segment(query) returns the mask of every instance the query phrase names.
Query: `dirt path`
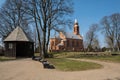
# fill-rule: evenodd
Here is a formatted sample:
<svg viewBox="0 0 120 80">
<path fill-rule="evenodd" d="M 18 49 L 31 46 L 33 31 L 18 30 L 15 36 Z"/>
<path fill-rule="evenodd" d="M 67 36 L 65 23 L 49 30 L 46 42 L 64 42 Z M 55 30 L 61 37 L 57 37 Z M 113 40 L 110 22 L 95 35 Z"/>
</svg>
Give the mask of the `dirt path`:
<svg viewBox="0 0 120 80">
<path fill-rule="evenodd" d="M 83 78 L 83 80 L 85 79 L 86 80 L 120 80 L 120 64 L 118 63 L 106 62 L 93 60 L 83 59 L 74 59 L 72 60 L 77 60 L 91 62 L 97 63 L 103 65 L 103 68 L 102 69 L 98 69 L 94 70 L 83 71 L 83 75 L 86 75 L 87 78 Z"/>
<path fill-rule="evenodd" d="M 31 59 L 21 59 L 23 60 L 8 61 L 4 62 L 0 62 L 0 80 L 120 80 L 120 64 L 116 63 L 110 63 L 98 61 L 88 60 L 80 59 L 76 59 L 79 60 L 93 62 L 101 64 L 105 67 L 101 69 L 90 70 L 84 71 L 67 72 L 63 72 L 55 70 L 45 69 L 43 69 L 43 67 L 41 63 L 36 61 L 32 61 Z"/>
</svg>

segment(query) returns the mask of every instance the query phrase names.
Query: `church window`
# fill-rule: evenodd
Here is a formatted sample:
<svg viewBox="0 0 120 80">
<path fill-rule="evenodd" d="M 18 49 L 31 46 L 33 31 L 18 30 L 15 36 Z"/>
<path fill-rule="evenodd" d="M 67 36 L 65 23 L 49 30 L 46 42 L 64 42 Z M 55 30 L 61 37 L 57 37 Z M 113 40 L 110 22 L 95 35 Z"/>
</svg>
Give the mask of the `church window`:
<svg viewBox="0 0 120 80">
<path fill-rule="evenodd" d="M 77 29 L 77 33 L 79 34 L 79 26 Z"/>
<path fill-rule="evenodd" d="M 76 46 L 79 47 L 79 42 L 78 40 Z"/>
<path fill-rule="evenodd" d="M 75 26 L 74 28 L 74 33 L 75 31 Z"/>
<path fill-rule="evenodd" d="M 52 41 L 51 43 L 52 47 L 54 45 L 54 41 Z"/>
<path fill-rule="evenodd" d="M 72 46 L 74 46 L 74 39 L 72 42 Z"/>
<path fill-rule="evenodd" d="M 67 47 L 69 47 L 69 40 L 67 40 Z"/>
</svg>

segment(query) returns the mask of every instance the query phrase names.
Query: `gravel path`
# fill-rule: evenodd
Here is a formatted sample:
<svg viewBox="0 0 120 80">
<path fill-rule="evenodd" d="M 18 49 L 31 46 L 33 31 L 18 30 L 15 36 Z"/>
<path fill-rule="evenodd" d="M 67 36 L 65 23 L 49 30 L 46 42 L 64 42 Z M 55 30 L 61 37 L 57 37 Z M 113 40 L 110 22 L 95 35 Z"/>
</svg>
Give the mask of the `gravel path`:
<svg viewBox="0 0 120 80">
<path fill-rule="evenodd" d="M 41 63 L 36 61 L 32 61 L 31 59 L 20 59 L 22 60 L 8 61 L 4 62 L 0 62 L 0 80 L 120 80 L 120 64 L 118 63 L 112 63 L 97 61 L 82 59 L 76 59 L 79 60 L 85 61 L 98 63 L 104 66 L 104 68 L 100 69 L 91 70 L 83 71 L 67 72 L 58 71 L 54 69 L 43 69 L 43 67 Z"/>
</svg>

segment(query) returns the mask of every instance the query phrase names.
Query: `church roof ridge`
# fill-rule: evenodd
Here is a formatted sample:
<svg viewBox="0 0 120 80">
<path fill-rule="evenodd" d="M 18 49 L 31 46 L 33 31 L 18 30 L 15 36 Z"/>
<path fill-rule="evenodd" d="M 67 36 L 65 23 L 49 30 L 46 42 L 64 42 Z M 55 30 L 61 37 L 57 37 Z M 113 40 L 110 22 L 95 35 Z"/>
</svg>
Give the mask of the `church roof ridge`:
<svg viewBox="0 0 120 80">
<path fill-rule="evenodd" d="M 83 39 L 81 35 L 80 34 L 78 35 L 73 34 L 75 33 L 66 32 L 63 34 L 67 37 L 66 38 L 79 39 Z"/>
</svg>

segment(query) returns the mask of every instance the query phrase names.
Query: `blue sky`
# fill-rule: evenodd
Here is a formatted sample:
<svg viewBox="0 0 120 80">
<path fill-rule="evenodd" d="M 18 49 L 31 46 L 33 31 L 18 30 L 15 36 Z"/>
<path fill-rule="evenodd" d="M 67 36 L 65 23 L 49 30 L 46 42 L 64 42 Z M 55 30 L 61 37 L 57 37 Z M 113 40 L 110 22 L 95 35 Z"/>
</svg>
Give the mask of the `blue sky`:
<svg viewBox="0 0 120 80">
<path fill-rule="evenodd" d="M 108 16 L 114 13 L 119 13 L 120 11 L 120 0 L 73 0 L 74 4 L 74 12 L 73 19 L 76 18 L 78 20 L 80 28 L 80 32 L 84 37 L 85 35 L 88 30 L 90 25 L 96 23 L 100 23 L 100 21 L 104 16 Z M 100 44 L 102 47 L 105 46 L 105 42 L 103 36 L 104 35 L 99 33 L 98 37 L 100 41 Z"/>
<path fill-rule="evenodd" d="M 6 0 L 0 0 L 0 8 L 2 5 L 5 1 Z"/>
<path fill-rule="evenodd" d="M 114 13 L 119 13 L 120 11 L 120 0 L 73 0 L 74 4 L 74 13 L 72 18 L 75 19 L 77 19 L 79 23 L 80 28 L 80 32 L 82 35 L 86 35 L 85 34 L 88 30 L 90 25 L 94 23 L 99 23 L 101 19 L 105 16 L 108 16 Z M 99 38 L 102 46 L 106 45 L 104 43 L 104 41 L 102 35 L 103 34 L 99 34 Z M 0 0 L 0 7 L 1 5 L 6 0 Z"/>
<path fill-rule="evenodd" d="M 81 33 L 83 33 L 83 34 L 87 31 L 89 26 L 94 23 L 99 23 L 101 19 L 105 16 L 108 16 L 114 13 L 120 12 L 120 0 L 73 0 L 74 2 L 74 13 L 73 18 L 77 18 L 81 29 Z"/>
</svg>

